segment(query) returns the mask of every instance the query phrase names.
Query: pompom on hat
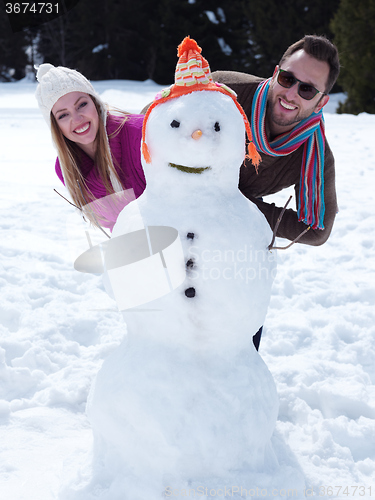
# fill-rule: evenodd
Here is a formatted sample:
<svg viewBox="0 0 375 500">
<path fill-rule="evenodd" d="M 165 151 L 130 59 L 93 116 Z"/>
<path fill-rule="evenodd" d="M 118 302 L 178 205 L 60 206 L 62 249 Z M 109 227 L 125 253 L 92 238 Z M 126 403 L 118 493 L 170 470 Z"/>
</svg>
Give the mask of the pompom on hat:
<svg viewBox="0 0 375 500">
<path fill-rule="evenodd" d="M 36 90 L 35 96 L 38 102 L 39 107 L 48 125 L 51 126 L 50 114 L 53 106 L 61 97 L 71 92 L 82 92 L 93 96 L 98 103 L 100 108 L 100 115 L 105 125 L 106 122 L 107 110 L 104 103 L 96 92 L 91 83 L 82 74 L 75 70 L 60 66 L 56 67 L 48 63 L 43 63 L 37 69 L 37 73 L 36 77 L 39 83 Z"/>
<path fill-rule="evenodd" d="M 170 99 L 174 98 L 197 91 L 218 91 L 231 97 L 243 118 L 249 142 L 247 158 L 251 160 L 257 170 L 261 158 L 252 140 L 252 136 L 250 126 L 248 120 L 244 111 L 237 101 L 237 97 L 235 92 L 224 84 L 218 83 L 213 81 L 209 65 L 207 61 L 201 54 L 202 50 L 195 41 L 188 36 L 181 43 L 178 47 L 178 55 L 179 59 L 175 71 L 175 83 L 170 87 L 163 90 L 157 94 L 153 102 L 148 109 L 144 118 L 142 134 L 142 153 L 146 163 L 151 163 L 151 156 L 145 140 L 146 123 L 151 112 L 154 107 Z"/>
</svg>

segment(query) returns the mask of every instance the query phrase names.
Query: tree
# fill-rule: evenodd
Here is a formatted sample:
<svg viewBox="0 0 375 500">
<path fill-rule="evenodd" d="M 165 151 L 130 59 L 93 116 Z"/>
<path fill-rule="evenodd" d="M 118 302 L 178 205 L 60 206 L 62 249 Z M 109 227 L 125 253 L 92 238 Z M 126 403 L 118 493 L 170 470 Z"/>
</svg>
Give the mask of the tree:
<svg viewBox="0 0 375 500">
<path fill-rule="evenodd" d="M 203 50 L 202 54 L 208 61 L 212 71 L 220 69 L 245 71 L 246 62 L 253 54 L 252 49 L 248 41 L 249 30 L 248 29 L 249 23 L 244 14 L 244 6 L 247 0 L 200 0 L 160 0 L 158 14 L 159 23 L 155 24 L 153 35 L 155 55 L 157 61 L 153 78 L 156 82 L 164 83 L 172 80 L 177 60 L 177 45 L 188 35 L 196 40 Z"/>
<path fill-rule="evenodd" d="M 172 82 L 177 59 L 177 45 L 189 34 L 203 49 L 203 55 L 209 62 L 212 72 L 219 69 L 241 71 L 269 77 L 287 46 L 308 33 L 325 34 L 330 37 L 329 22 L 341 0 L 290 0 L 282 4 L 277 0 L 148 0 L 64 0 L 65 13 L 59 17 L 38 27 L 36 35 L 32 40 L 38 40 L 37 51 L 44 57 L 44 61 L 77 69 L 90 79 L 121 79 L 140 80 L 151 79 L 161 84 Z M 0 55 L 0 63 L 9 51 L 9 46 Z M 18 48 L 18 58 L 24 52 L 24 48 Z M 2 30 L 0 24 L 0 45 L 2 41 Z"/>
<path fill-rule="evenodd" d="M 247 3 L 245 14 L 251 24 L 249 37 L 257 57 L 248 62 L 251 72 L 260 76 L 267 77 L 272 75 L 274 69 L 287 47 L 307 34 L 325 35 L 332 39 L 332 32 L 330 28 L 330 22 L 339 5 L 339 0 L 290 0 L 281 4 L 276 0 L 252 0 Z"/>
<path fill-rule="evenodd" d="M 246 70 L 247 62 L 253 55 L 252 46 L 248 43 L 249 23 L 244 14 L 244 6 L 247 0 L 233 0 L 229 3 L 225 0 L 161 0 L 157 3 L 153 0 L 105 0 L 82 0 L 65 15 L 41 27 L 39 49 L 46 61 L 56 65 L 63 65 L 76 68 L 91 79 L 127 79 L 140 80 L 151 79 L 161 84 L 172 82 L 177 59 L 177 47 L 184 37 L 189 35 L 201 45 L 212 69 Z M 88 20 L 87 12 L 91 12 Z"/>
<path fill-rule="evenodd" d="M 339 81 L 347 95 L 347 100 L 339 105 L 338 113 L 350 113 L 357 114 L 361 112 L 375 113 L 375 62 L 374 58 L 375 48 L 375 0 L 358 0 L 354 3 L 349 0 L 341 0 L 340 6 L 332 22 L 331 26 L 334 33 L 334 41 L 339 50 L 341 66 L 342 66 Z"/>
<path fill-rule="evenodd" d="M 105 8 L 108 2 L 104 2 L 103 7 L 100 11 L 101 16 L 98 15 L 98 10 L 96 7 L 98 0 L 81 0 L 67 13 L 41 26 L 38 48 L 39 52 L 43 54 L 45 61 L 57 66 L 60 65 L 74 68 L 79 70 L 86 74 L 84 70 L 91 66 L 91 64 L 86 65 L 86 68 L 82 67 L 82 61 L 90 61 L 94 47 L 99 44 L 98 40 L 102 40 L 103 22 L 105 22 Z"/>
<path fill-rule="evenodd" d="M 24 33 L 12 33 L 10 24 L 4 9 L 0 9 L 0 81 L 8 81 L 19 80 L 25 76 L 25 69 L 28 62 L 28 58 L 25 51 L 27 44 L 27 40 Z"/>
</svg>

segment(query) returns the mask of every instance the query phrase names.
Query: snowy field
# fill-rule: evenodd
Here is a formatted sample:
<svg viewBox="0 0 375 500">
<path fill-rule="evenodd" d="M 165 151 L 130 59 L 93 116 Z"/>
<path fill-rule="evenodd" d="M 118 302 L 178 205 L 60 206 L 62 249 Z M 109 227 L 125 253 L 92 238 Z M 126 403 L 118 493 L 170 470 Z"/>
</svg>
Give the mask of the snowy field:
<svg viewBox="0 0 375 500">
<path fill-rule="evenodd" d="M 103 361 L 126 334 L 126 326 L 114 303 L 104 291 L 100 277 L 78 273 L 73 268 L 66 235 L 66 222 L 73 209 L 52 190 L 67 194 L 54 172 L 55 154 L 48 129 L 33 97 L 36 84 L 28 82 L 0 84 L 0 360 L 0 500 L 56 500 L 61 484 L 89 465 L 92 443 L 92 433 L 84 410 L 90 386 Z M 294 246 L 278 253 L 278 270 L 259 352 L 274 376 L 280 400 L 280 409 L 273 444 L 280 462 L 291 463 L 304 474 L 307 489 L 302 497 L 348 499 L 375 498 L 375 286 L 374 282 L 375 220 L 375 116 L 364 114 L 358 116 L 334 114 L 337 97 L 333 96 L 325 112 L 327 136 L 336 159 L 339 211 L 331 237 L 323 247 Z M 151 82 L 108 81 L 93 83 L 106 102 L 137 113 L 152 99 L 160 87 Z M 283 206 L 289 193 L 284 191 L 273 198 Z M 280 492 L 279 498 L 288 497 L 288 492 Z M 267 494 L 259 490 L 258 498 Z"/>
</svg>

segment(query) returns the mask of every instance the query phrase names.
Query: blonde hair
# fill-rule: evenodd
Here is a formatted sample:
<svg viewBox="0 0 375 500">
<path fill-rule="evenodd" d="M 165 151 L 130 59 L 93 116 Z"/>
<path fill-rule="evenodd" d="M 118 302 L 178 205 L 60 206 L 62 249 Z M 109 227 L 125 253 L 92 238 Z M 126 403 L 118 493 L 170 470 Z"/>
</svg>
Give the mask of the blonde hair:
<svg viewBox="0 0 375 500">
<path fill-rule="evenodd" d="M 80 168 L 80 159 L 83 152 L 78 145 L 64 136 L 52 112 L 51 113 L 51 131 L 53 141 L 57 149 L 59 161 L 66 186 L 75 205 L 82 209 L 89 220 L 97 226 L 97 222 L 90 210 L 85 212 L 84 208 L 87 204 L 95 200 L 95 197 L 89 188 L 83 175 Z M 94 103 L 99 116 L 99 125 L 97 135 L 95 139 L 96 143 L 96 148 L 94 162 L 97 172 L 106 190 L 107 195 L 115 193 L 111 181 L 111 174 L 116 178 L 120 185 L 124 187 L 115 168 L 113 161 L 119 166 L 115 158 L 112 156 L 108 141 L 107 135 L 99 104 L 93 96 L 88 94 Z M 110 109 L 121 114 L 123 118 L 119 126 L 109 137 L 113 137 L 118 134 L 126 122 L 128 113 L 114 108 Z M 109 113 L 109 109 L 107 106 L 107 117 Z"/>
</svg>

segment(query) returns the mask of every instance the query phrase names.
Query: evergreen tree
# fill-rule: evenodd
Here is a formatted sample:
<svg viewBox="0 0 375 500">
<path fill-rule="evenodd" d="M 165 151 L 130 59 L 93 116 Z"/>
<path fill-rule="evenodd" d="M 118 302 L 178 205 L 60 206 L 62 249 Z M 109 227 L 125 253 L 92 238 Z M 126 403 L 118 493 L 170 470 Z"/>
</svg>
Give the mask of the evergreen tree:
<svg viewBox="0 0 375 500">
<path fill-rule="evenodd" d="M 40 39 L 38 49 L 43 55 L 45 61 L 57 66 L 59 65 L 71 67 L 79 70 L 86 74 L 85 70 L 91 68 L 91 64 L 92 52 L 98 44 L 98 40 L 103 40 L 103 23 L 100 19 L 105 18 L 105 7 L 108 2 L 104 2 L 101 11 L 101 18 L 98 15 L 95 7 L 99 0 L 81 0 L 76 6 L 64 15 L 54 20 L 44 24 L 40 28 Z M 87 60 L 90 64 L 84 64 Z"/>
<path fill-rule="evenodd" d="M 251 26 L 250 38 L 256 57 L 248 63 L 250 71 L 259 76 L 267 77 L 272 75 L 274 69 L 287 47 L 307 34 L 325 35 L 329 38 L 333 38 L 329 24 L 339 5 L 339 0 L 290 0 L 281 4 L 276 0 L 250 0 L 245 9 L 245 15 L 250 20 Z"/>
<path fill-rule="evenodd" d="M 50 62 L 55 65 L 63 65 L 77 69 L 90 79 L 128 79 L 143 80 L 150 77 L 153 45 L 158 46 L 152 35 L 152 29 L 154 22 L 155 4 L 154 0 L 139 0 L 135 2 L 131 0 L 81 0 L 75 7 L 65 15 L 41 27 L 41 36 L 39 49 L 43 54 L 46 62 Z"/>
<path fill-rule="evenodd" d="M 199 43 L 203 44 L 202 38 L 204 34 L 209 22 L 206 16 L 200 8 L 201 1 L 175 0 L 161 0 L 158 6 L 158 17 L 159 23 L 154 28 L 155 57 L 156 57 L 154 74 L 153 79 L 159 83 L 173 83 L 174 77 L 174 72 L 177 61 L 177 48 L 179 44 L 185 36 L 189 35 Z"/>
<path fill-rule="evenodd" d="M 247 0 L 233 0 L 229 2 L 225 0 L 162 0 L 159 5 L 160 23 L 154 37 L 157 50 L 156 55 L 158 62 L 155 69 L 154 80 L 165 84 L 167 74 L 168 81 L 172 79 L 177 59 L 177 47 L 184 37 L 188 35 L 196 40 L 203 49 L 203 55 L 209 62 L 212 72 L 218 69 L 237 70 L 244 70 L 247 60 L 252 56 L 252 49 L 248 42 L 248 21 L 244 15 L 244 6 Z"/>
<path fill-rule="evenodd" d="M 209 60 L 212 71 L 223 69 L 227 70 L 246 71 L 247 61 L 255 55 L 248 40 L 250 35 L 250 24 L 248 20 L 245 16 L 245 6 L 248 0 L 234 0 L 230 2 L 226 0 L 205 0 L 200 3 L 200 8 L 205 15 L 206 25 L 204 29 L 203 36 L 199 41 L 204 48 L 205 57 Z"/>
<path fill-rule="evenodd" d="M 350 0 L 341 0 L 340 6 L 332 22 L 332 29 L 335 35 L 334 41 L 339 50 L 342 69 L 340 73 L 339 81 L 347 95 L 346 103 L 341 103 L 338 112 L 357 114 L 361 112 L 375 113 L 375 40 L 374 36 L 375 26 L 375 0 L 357 0 L 354 5 Z"/>
<path fill-rule="evenodd" d="M 19 80 L 25 76 L 25 69 L 28 62 L 28 58 L 26 53 L 27 41 L 26 36 L 23 32 L 17 33 L 12 33 L 11 27 L 7 16 L 4 9 L 0 9 L 0 81 L 8 81 Z"/>
<path fill-rule="evenodd" d="M 152 0 L 114 0 L 109 15 L 108 43 L 109 64 L 110 74 L 112 78 L 117 78 L 135 80 L 153 79 L 155 68 L 155 54 L 159 47 L 158 39 L 156 35 L 160 24 L 159 3 Z"/>
<path fill-rule="evenodd" d="M 151 79 L 161 84 L 172 83 L 177 59 L 177 45 L 189 34 L 203 49 L 203 55 L 209 61 L 212 71 L 220 69 L 242 71 L 266 77 L 271 75 L 283 52 L 289 45 L 307 33 L 327 34 L 330 38 L 329 22 L 340 0 L 291 0 L 281 5 L 277 0 L 185 0 L 94 0 L 64 0 L 65 4 L 76 5 L 64 15 L 37 28 L 38 51 L 46 62 L 78 69 L 90 79 L 127 79 L 140 80 Z M 4 46 L 0 18 L 0 44 L 3 49 L 0 55 L 0 66 L 6 57 L 17 61 L 17 68 L 27 63 L 25 52 L 25 33 L 19 33 L 19 47 L 13 52 L 12 45 Z"/>
</svg>

